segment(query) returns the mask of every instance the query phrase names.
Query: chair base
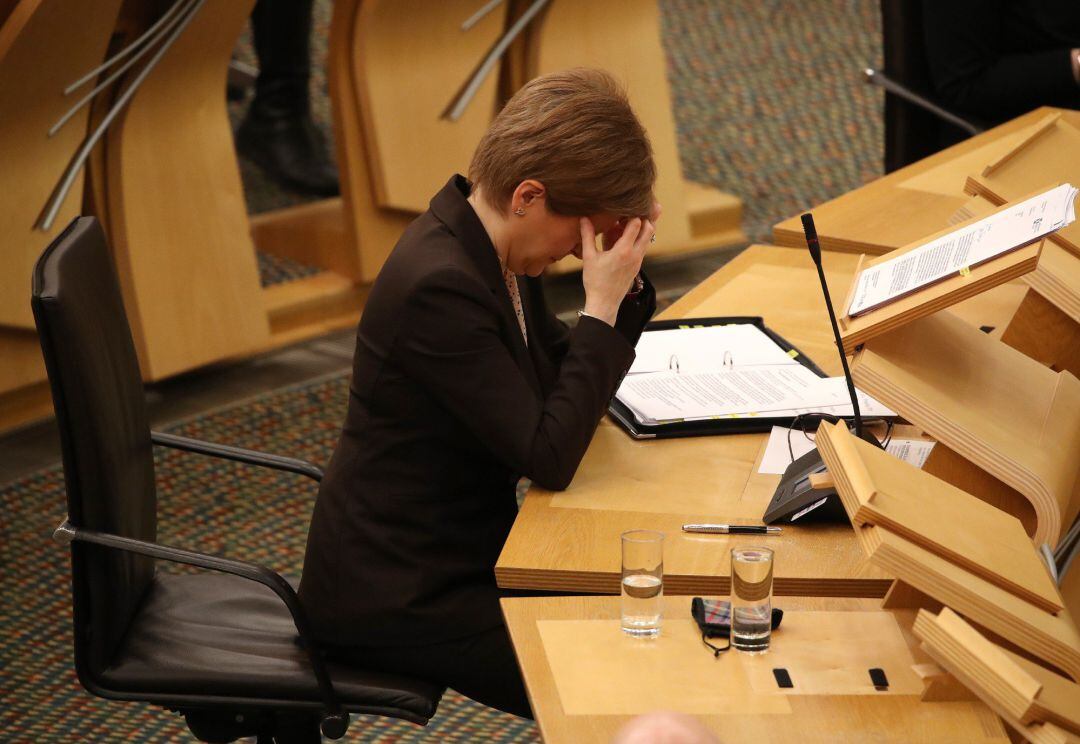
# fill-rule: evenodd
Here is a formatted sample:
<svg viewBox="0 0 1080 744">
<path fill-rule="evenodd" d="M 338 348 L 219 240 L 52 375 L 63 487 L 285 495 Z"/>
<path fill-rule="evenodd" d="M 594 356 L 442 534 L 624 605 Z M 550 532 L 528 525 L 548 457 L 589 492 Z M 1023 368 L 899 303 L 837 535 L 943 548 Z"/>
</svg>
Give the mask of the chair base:
<svg viewBox="0 0 1080 744">
<path fill-rule="evenodd" d="M 260 710 L 190 709 L 180 710 L 190 732 L 200 741 L 210 744 L 223 744 L 247 737 L 256 737 L 259 744 L 318 744 L 322 741 L 320 733 L 320 718 L 318 714 L 299 711 Z"/>
</svg>

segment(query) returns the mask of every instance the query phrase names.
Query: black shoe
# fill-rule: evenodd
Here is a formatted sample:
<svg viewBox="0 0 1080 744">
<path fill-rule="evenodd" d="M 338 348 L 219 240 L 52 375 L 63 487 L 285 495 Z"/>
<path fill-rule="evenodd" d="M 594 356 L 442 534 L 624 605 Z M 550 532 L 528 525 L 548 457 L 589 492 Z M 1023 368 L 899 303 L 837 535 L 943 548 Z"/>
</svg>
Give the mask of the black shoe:
<svg viewBox="0 0 1080 744">
<path fill-rule="evenodd" d="M 257 108 L 254 103 L 237 131 L 236 140 L 237 152 L 257 165 L 276 182 L 285 187 L 302 193 L 327 197 L 338 195 L 340 190 L 337 170 L 328 155 L 325 139 L 307 112 L 297 117 L 264 117 L 256 113 Z"/>
<path fill-rule="evenodd" d="M 257 165 L 279 184 L 296 191 L 319 196 L 336 196 L 340 191 L 337 171 L 329 155 L 324 136 L 311 120 L 309 94 L 310 64 L 310 40 L 313 6 L 312 0 L 258 0 L 251 16 L 254 46 L 259 65 L 254 97 L 237 132 L 236 143 L 238 152 Z"/>
</svg>

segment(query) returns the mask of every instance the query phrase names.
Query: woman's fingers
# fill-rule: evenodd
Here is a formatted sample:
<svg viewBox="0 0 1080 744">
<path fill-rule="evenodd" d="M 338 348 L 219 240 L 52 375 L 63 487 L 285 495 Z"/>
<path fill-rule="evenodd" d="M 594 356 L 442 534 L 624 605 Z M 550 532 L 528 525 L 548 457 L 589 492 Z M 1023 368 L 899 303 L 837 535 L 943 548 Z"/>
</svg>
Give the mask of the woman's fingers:
<svg viewBox="0 0 1080 744">
<path fill-rule="evenodd" d="M 637 268 L 639 269 L 652 238 L 655 233 L 655 227 L 651 221 L 645 221 L 638 237 L 632 249 L 632 256 Z"/>
<path fill-rule="evenodd" d="M 590 219 L 586 217 L 582 217 L 579 222 L 580 226 L 581 244 L 581 256 L 584 260 L 585 253 L 594 253 L 597 249 L 595 229 Z"/>
<path fill-rule="evenodd" d="M 654 224 L 658 221 L 662 214 L 662 206 L 658 201 L 654 201 L 648 217 L 648 221 Z"/>
<path fill-rule="evenodd" d="M 643 252 L 650 242 L 656 230 L 653 221 L 645 220 L 641 230 L 634 245 Z"/>
<path fill-rule="evenodd" d="M 639 218 L 634 218 L 627 223 L 619 240 L 613 247 L 617 247 L 621 245 L 628 247 L 632 247 L 638 238 L 642 228 L 642 220 Z"/>
</svg>

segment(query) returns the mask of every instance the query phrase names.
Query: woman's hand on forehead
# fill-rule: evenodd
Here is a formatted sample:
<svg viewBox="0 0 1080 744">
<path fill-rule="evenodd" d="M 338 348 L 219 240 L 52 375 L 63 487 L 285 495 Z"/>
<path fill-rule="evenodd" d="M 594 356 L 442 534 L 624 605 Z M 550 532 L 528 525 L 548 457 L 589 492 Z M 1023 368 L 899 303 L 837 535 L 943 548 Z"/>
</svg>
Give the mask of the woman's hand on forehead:
<svg viewBox="0 0 1080 744">
<path fill-rule="evenodd" d="M 618 218 L 612 226 L 603 232 L 603 245 L 608 249 L 616 243 L 622 235 L 626 225 L 635 217 L 627 216 Z M 654 200 L 648 216 L 642 216 L 641 219 L 655 225 L 662 213 L 662 207 L 660 203 Z"/>
</svg>

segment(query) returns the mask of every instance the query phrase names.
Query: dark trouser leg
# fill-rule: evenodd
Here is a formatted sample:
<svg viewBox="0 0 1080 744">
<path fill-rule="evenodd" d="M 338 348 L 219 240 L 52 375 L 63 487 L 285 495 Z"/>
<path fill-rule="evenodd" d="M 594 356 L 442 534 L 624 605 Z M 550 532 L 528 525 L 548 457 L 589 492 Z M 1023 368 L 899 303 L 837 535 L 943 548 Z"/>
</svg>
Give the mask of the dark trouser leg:
<svg viewBox="0 0 1080 744">
<path fill-rule="evenodd" d="M 448 685 L 467 697 L 494 708 L 526 718 L 533 718 L 532 712 L 513 648 L 505 627 L 500 626 L 475 636 L 444 645 L 449 647 L 440 651 Z"/>
<path fill-rule="evenodd" d="M 429 680 L 445 685 L 482 704 L 525 718 L 534 718 L 510 640 L 505 627 L 500 626 L 463 639 L 437 644 L 407 647 L 342 650 L 338 652 L 360 667 L 402 674 Z"/>
<path fill-rule="evenodd" d="M 285 186 L 308 193 L 329 196 L 338 193 L 337 172 L 329 158 L 325 141 L 311 119 L 308 87 L 311 69 L 310 48 L 313 0 L 258 0 L 251 17 L 254 45 L 259 64 L 254 97 L 237 135 L 237 146 L 242 155 L 255 162 L 273 178 Z"/>
</svg>

